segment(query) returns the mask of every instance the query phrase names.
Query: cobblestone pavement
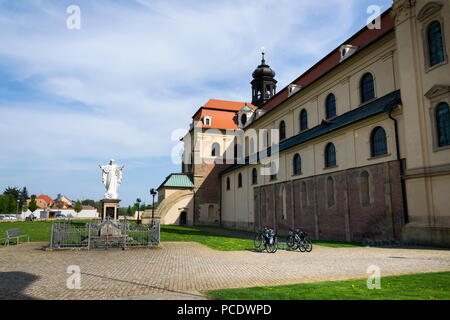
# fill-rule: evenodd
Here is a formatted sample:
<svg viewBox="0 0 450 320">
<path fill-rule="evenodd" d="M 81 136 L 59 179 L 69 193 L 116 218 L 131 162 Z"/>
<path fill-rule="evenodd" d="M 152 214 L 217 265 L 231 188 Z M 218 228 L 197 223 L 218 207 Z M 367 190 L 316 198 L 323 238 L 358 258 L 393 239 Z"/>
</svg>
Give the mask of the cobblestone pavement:
<svg viewBox="0 0 450 320">
<path fill-rule="evenodd" d="M 205 299 L 199 292 L 204 290 L 269 285 L 276 285 L 329 280 L 338 280 L 367 277 L 366 271 L 368 266 L 375 265 L 380 266 L 382 275 L 450 270 L 450 250 L 358 248 L 332 248 L 315 246 L 311 253 L 281 251 L 271 254 L 248 251 L 222 252 L 216 251 L 196 243 L 165 242 L 160 249 L 149 249 L 73 251 L 42 251 L 43 243 L 27 243 L 0 249 L 0 299 Z M 81 289 L 67 289 L 66 282 L 69 276 L 67 267 L 75 264 L 81 268 Z"/>
</svg>

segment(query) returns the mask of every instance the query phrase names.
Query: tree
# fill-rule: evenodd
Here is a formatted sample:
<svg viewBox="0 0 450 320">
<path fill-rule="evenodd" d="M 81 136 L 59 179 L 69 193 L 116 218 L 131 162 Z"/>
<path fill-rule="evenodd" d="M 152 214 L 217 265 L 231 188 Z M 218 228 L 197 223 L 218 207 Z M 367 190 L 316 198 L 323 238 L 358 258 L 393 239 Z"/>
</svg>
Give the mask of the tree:
<svg viewBox="0 0 450 320">
<path fill-rule="evenodd" d="M 5 195 L 0 195 L 0 214 L 7 214 L 7 205 L 8 207 L 7 200 L 7 196 Z"/>
<path fill-rule="evenodd" d="M 133 216 L 133 211 L 131 207 L 132 206 L 128 206 L 127 211 L 126 212 L 127 216 Z"/>
<path fill-rule="evenodd" d="M 28 208 L 33 214 L 38 208 L 36 201 L 36 197 L 37 196 L 33 195 L 31 196 L 31 200 L 28 206 Z"/>
<path fill-rule="evenodd" d="M 83 209 L 82 203 L 78 200 L 77 200 L 74 206 L 74 211 L 77 213 L 81 212 Z"/>
<path fill-rule="evenodd" d="M 29 198 L 28 191 L 26 187 L 23 187 L 19 194 L 19 199 L 18 197 L 19 203 L 20 208 L 23 208 L 26 204 L 26 202 Z"/>
<path fill-rule="evenodd" d="M 18 188 L 14 187 L 7 187 L 4 192 L 3 194 L 5 195 L 9 195 L 13 196 L 14 200 L 18 200 L 19 199 L 20 191 Z"/>
<path fill-rule="evenodd" d="M 88 199 L 84 200 L 80 203 L 83 205 L 87 206 L 96 207 L 96 202 L 93 200 Z"/>
</svg>

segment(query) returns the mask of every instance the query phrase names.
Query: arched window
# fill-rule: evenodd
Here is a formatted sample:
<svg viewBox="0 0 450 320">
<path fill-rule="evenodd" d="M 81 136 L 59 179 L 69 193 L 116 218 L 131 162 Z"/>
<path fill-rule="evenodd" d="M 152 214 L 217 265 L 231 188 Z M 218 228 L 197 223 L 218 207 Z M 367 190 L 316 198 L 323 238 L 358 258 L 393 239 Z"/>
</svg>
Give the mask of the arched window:
<svg viewBox="0 0 450 320">
<path fill-rule="evenodd" d="M 440 63 L 445 60 L 444 54 L 443 41 L 441 23 L 438 21 L 434 21 L 429 24 L 427 31 L 427 35 L 429 55 L 429 66 L 431 67 Z"/>
<path fill-rule="evenodd" d="M 270 178 L 271 180 L 275 180 L 277 179 L 277 175 L 278 171 L 277 164 L 276 165 L 275 161 L 272 161 L 270 165 L 270 174 L 271 172 Z"/>
<path fill-rule="evenodd" d="M 293 174 L 296 175 L 302 174 L 301 173 L 301 158 L 299 154 L 295 154 L 295 156 L 293 158 Z"/>
<path fill-rule="evenodd" d="M 302 182 L 301 187 L 301 206 L 302 208 L 306 208 L 307 206 L 307 187 L 305 182 Z"/>
<path fill-rule="evenodd" d="M 242 175 L 240 172 L 238 175 L 238 188 L 242 188 Z"/>
<path fill-rule="evenodd" d="M 326 168 L 336 166 L 337 162 L 336 161 L 336 151 L 335 147 L 333 143 L 328 143 L 325 149 L 325 166 Z"/>
<path fill-rule="evenodd" d="M 361 174 L 360 178 L 361 198 L 362 206 L 365 207 L 370 206 L 370 191 L 369 178 L 369 174 L 367 171 L 363 171 Z"/>
<path fill-rule="evenodd" d="M 234 158 L 237 159 L 238 157 L 238 141 L 236 137 L 234 140 L 234 144 L 233 142 L 234 145 L 233 147 L 234 149 Z"/>
<path fill-rule="evenodd" d="M 335 192 L 334 187 L 334 181 L 332 177 L 328 177 L 327 180 L 327 203 L 329 208 L 334 206 L 335 202 L 335 198 L 334 193 Z"/>
<path fill-rule="evenodd" d="M 447 103 L 443 102 L 438 105 L 436 109 L 436 121 L 437 127 L 438 147 L 450 146 L 450 109 Z"/>
<path fill-rule="evenodd" d="M 308 117 L 306 109 L 303 109 L 300 113 L 299 117 L 300 127 L 300 131 L 304 131 L 304 130 L 308 129 L 308 121 L 307 117 Z"/>
<path fill-rule="evenodd" d="M 230 179 L 228 176 L 226 182 L 227 186 L 227 190 L 230 190 Z"/>
<path fill-rule="evenodd" d="M 286 203 L 286 190 L 284 185 L 283 184 L 280 188 L 279 194 L 281 199 L 281 216 L 282 220 L 287 220 Z"/>
<path fill-rule="evenodd" d="M 241 118 L 241 122 L 242 126 L 245 126 L 247 122 L 247 116 L 244 112 L 244 114 L 242 114 Z"/>
<path fill-rule="evenodd" d="M 382 155 L 386 155 L 388 153 L 387 146 L 387 141 L 386 134 L 385 130 L 381 127 L 377 127 L 372 131 L 371 138 L 371 156 L 374 157 Z"/>
<path fill-rule="evenodd" d="M 255 185 L 258 183 L 258 178 L 257 169 L 255 168 L 253 168 L 252 173 L 252 184 Z"/>
<path fill-rule="evenodd" d="M 326 99 L 325 107 L 326 115 L 326 119 L 328 119 L 332 118 L 336 116 L 336 100 L 334 94 L 329 94 Z"/>
<path fill-rule="evenodd" d="M 371 73 L 368 73 L 364 74 L 361 80 L 360 91 L 361 89 L 361 103 L 363 103 L 375 98 L 375 92 L 374 81 L 373 77 Z"/>
<path fill-rule="evenodd" d="M 286 139 L 286 126 L 285 121 L 281 121 L 279 127 L 279 136 L 280 140 L 282 140 Z"/>
<path fill-rule="evenodd" d="M 212 146 L 211 152 L 211 156 L 213 157 L 220 156 L 220 145 L 218 143 L 214 143 Z"/>
</svg>

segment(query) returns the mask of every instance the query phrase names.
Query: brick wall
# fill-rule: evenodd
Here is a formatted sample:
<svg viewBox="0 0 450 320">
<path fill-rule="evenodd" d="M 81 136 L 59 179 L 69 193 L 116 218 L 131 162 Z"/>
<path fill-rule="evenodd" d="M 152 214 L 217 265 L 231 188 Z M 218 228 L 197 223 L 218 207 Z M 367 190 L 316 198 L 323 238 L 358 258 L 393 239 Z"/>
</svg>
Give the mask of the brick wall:
<svg viewBox="0 0 450 320">
<path fill-rule="evenodd" d="M 281 233 L 287 233 L 290 227 L 303 229 L 317 239 L 326 240 L 340 240 L 355 241 L 367 239 L 381 240 L 399 238 L 401 229 L 404 223 L 400 173 L 398 160 L 380 164 L 323 175 L 255 188 L 255 227 L 259 228 L 265 225 L 273 226 Z M 370 203 L 364 203 L 363 199 L 362 174 L 365 170 L 369 175 L 369 193 Z M 286 193 L 286 219 L 282 219 L 283 197 L 281 190 L 284 186 Z M 327 184 L 330 177 L 334 184 L 333 192 L 328 192 Z M 302 183 L 306 183 L 306 195 L 302 196 Z M 265 220 L 263 210 L 266 206 Z"/>
</svg>

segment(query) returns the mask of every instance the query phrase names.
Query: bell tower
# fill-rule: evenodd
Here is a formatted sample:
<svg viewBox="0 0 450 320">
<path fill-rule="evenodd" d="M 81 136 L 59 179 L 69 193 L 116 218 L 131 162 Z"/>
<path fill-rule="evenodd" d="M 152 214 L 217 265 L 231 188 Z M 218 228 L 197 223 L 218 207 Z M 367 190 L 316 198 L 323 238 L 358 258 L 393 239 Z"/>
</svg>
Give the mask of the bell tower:
<svg viewBox="0 0 450 320">
<path fill-rule="evenodd" d="M 265 61 L 265 52 L 263 49 L 262 54 L 262 59 L 261 63 L 255 70 L 252 75 L 253 79 L 251 83 L 252 87 L 252 104 L 257 107 L 260 107 L 266 102 L 273 97 L 276 93 L 276 85 L 277 81 L 274 79 L 275 73 Z"/>
</svg>

